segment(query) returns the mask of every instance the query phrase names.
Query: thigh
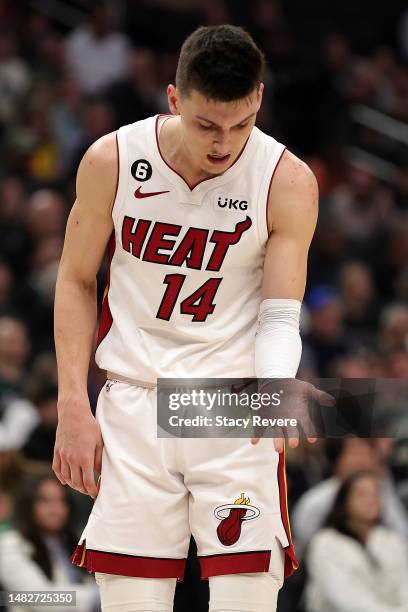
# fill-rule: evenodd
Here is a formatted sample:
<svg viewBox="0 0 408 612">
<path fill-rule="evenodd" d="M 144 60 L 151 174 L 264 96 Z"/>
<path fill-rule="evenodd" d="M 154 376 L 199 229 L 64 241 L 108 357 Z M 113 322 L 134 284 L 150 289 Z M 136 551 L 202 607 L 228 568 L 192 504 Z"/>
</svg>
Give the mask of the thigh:
<svg viewBox="0 0 408 612">
<path fill-rule="evenodd" d="M 100 589 L 102 612 L 172 612 L 176 579 L 142 578 L 106 574 L 96 572 L 95 579 Z"/>
<path fill-rule="evenodd" d="M 149 578 L 182 578 L 190 537 L 190 529 L 188 519 L 188 492 L 184 484 L 182 475 L 177 471 L 175 441 L 170 439 L 158 439 L 156 435 L 156 399 L 154 391 L 119 381 L 108 381 L 99 397 L 96 417 L 101 428 L 104 444 L 99 492 L 87 524 L 80 540 L 80 546 L 74 559 L 91 571 Z"/>
<path fill-rule="evenodd" d="M 290 574 L 297 564 L 291 540 L 287 511 L 286 487 L 284 469 L 284 456 L 274 450 L 272 439 L 263 439 L 254 447 L 247 439 L 221 440 L 195 440 L 194 455 L 191 448 L 186 464 L 185 483 L 191 494 L 189 502 L 190 524 L 197 546 L 203 578 L 225 574 L 261 572 L 272 572 L 274 562 L 281 564 L 284 548 L 286 576 Z M 279 549 L 275 548 L 278 541 Z"/>
</svg>

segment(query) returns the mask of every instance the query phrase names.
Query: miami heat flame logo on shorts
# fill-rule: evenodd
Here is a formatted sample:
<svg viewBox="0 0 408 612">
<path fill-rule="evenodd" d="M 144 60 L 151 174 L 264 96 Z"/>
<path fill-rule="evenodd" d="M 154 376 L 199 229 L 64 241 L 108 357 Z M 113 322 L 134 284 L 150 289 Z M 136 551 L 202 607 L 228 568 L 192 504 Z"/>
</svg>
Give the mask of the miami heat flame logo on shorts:
<svg viewBox="0 0 408 612">
<path fill-rule="evenodd" d="M 217 534 L 221 543 L 226 546 L 231 546 L 237 542 L 241 534 L 242 525 L 243 521 L 251 520 L 256 518 L 260 515 L 260 511 L 256 506 L 250 505 L 250 499 L 245 497 L 245 493 L 241 493 L 241 496 L 232 504 L 227 504 L 216 507 L 214 513 L 217 519 L 222 519 L 217 529 Z"/>
</svg>

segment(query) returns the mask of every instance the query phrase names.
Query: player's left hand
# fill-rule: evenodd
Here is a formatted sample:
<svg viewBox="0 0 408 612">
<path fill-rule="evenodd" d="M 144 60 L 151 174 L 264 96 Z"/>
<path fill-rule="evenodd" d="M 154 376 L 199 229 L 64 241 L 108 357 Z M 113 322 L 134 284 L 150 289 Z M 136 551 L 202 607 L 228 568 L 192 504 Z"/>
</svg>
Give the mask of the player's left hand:
<svg viewBox="0 0 408 612">
<path fill-rule="evenodd" d="M 312 421 L 309 414 L 309 405 L 312 400 L 323 406 L 332 407 L 336 402 L 335 398 L 331 395 L 308 382 L 297 379 L 272 379 L 269 381 L 262 381 L 261 392 L 272 394 L 278 390 L 283 392 L 281 395 L 282 406 L 286 406 L 280 412 L 279 416 L 296 419 L 298 425 L 293 427 L 289 426 L 284 430 L 280 427 L 274 427 L 274 447 L 277 452 L 283 452 L 285 439 L 287 436 L 290 448 L 296 448 L 299 444 L 299 440 L 300 428 L 306 433 L 306 438 L 308 442 L 314 444 L 317 440 L 317 435 L 315 426 Z M 251 444 L 256 445 L 265 432 L 268 427 L 258 427 L 254 429 L 256 436 L 251 438 Z M 256 412 L 261 416 L 271 416 L 271 410 L 264 407 L 264 415 L 262 415 L 262 409 Z M 268 414 L 265 413 L 268 409 Z"/>
</svg>

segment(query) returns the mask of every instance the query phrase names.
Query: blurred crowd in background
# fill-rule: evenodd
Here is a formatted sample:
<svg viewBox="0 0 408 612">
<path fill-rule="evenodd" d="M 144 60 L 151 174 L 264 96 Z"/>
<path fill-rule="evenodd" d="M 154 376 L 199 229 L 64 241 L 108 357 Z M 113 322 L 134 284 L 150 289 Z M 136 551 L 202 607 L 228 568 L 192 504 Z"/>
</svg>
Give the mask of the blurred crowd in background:
<svg viewBox="0 0 408 612">
<path fill-rule="evenodd" d="M 74 541 L 86 519 L 92 500 L 66 491 L 50 473 L 57 420 L 57 376 L 54 351 L 52 317 L 55 280 L 63 244 L 65 223 L 75 197 L 75 173 L 82 155 L 93 141 L 123 125 L 167 110 L 166 85 L 174 80 L 179 48 L 185 37 L 199 25 L 229 23 L 245 26 L 267 56 L 266 91 L 257 124 L 307 162 L 316 174 L 320 191 L 320 215 L 309 258 L 309 273 L 301 323 L 304 350 L 298 377 L 408 378 L 408 12 L 404 1 L 308 2 L 293 0 L 120 0 L 102 3 L 89 0 L 34 2 L 0 0 L 0 585 L 4 588 L 37 589 L 78 583 L 78 611 L 98 610 L 97 594 L 89 576 L 68 564 Z M 288 452 L 287 467 L 292 527 L 301 568 L 285 585 L 280 596 L 278 612 L 408 611 L 408 596 L 400 584 L 408 579 L 408 427 L 395 438 L 326 440 Z M 192 566 L 187 586 L 178 586 L 177 610 L 206 610 L 206 586 L 193 581 L 197 569 Z M 92 362 L 89 379 L 89 393 L 93 409 L 105 375 Z M 106 266 L 98 277 L 99 298 L 104 290 Z M 365 602 L 363 607 L 351 607 L 346 599 Z"/>
</svg>

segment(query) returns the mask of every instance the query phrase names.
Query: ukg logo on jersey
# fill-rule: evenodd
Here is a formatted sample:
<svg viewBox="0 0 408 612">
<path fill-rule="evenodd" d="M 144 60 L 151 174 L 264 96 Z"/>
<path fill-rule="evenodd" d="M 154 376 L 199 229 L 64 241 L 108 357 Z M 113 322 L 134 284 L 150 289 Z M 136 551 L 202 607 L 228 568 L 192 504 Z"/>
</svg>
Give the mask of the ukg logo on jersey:
<svg viewBox="0 0 408 612">
<path fill-rule="evenodd" d="M 222 209 L 226 211 L 231 212 L 240 213 L 248 210 L 250 206 L 248 200 L 242 198 L 238 198 L 232 197 L 225 195 L 218 195 L 215 199 L 215 207 L 218 209 Z"/>
</svg>

